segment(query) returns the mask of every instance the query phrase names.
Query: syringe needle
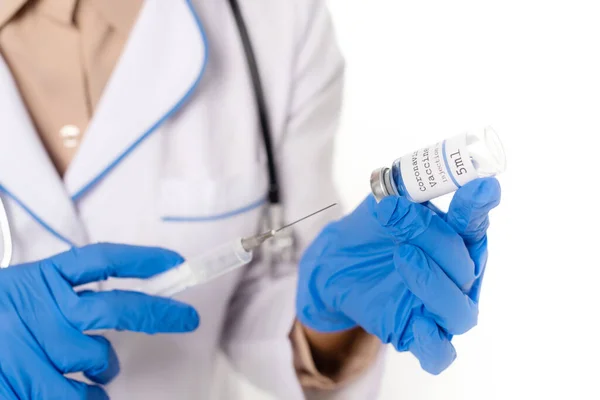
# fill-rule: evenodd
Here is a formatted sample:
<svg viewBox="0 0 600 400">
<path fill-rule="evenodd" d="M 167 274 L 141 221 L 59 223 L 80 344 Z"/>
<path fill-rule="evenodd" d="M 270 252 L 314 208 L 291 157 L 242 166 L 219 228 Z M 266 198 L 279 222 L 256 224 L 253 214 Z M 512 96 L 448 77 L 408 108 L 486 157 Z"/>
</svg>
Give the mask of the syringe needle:
<svg viewBox="0 0 600 400">
<path fill-rule="evenodd" d="M 334 203 L 330 205 L 312 213 L 301 218 L 275 230 L 276 233 L 281 231 L 294 225 L 311 217 L 337 205 L 337 203 Z"/>
<path fill-rule="evenodd" d="M 208 253 L 189 260 L 177 267 L 148 279 L 136 290 L 150 294 L 168 297 L 178 293 L 190 287 L 207 282 L 217 277 L 248 264 L 252 259 L 253 255 L 252 251 L 277 233 L 297 223 L 337 205 L 335 203 L 282 227 L 277 230 L 271 230 L 264 233 L 246 238 L 237 239 L 232 243 L 227 243 L 214 249 Z"/>
<path fill-rule="evenodd" d="M 247 251 L 251 251 L 259 247 L 263 243 L 267 240 L 273 237 L 278 233 L 302 221 L 337 205 L 337 203 L 333 203 L 333 204 L 314 212 L 286 225 L 275 230 L 273 229 L 257 235 L 249 236 L 251 237 L 242 238 L 241 242 L 243 247 Z"/>
</svg>

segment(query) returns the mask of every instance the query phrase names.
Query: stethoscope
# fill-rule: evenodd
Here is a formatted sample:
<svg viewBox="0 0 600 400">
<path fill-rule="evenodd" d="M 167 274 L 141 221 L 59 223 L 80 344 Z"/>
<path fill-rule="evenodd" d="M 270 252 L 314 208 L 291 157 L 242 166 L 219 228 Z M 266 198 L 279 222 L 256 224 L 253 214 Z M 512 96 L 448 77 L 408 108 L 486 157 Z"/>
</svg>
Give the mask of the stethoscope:
<svg viewBox="0 0 600 400">
<path fill-rule="evenodd" d="M 228 0 L 239 32 L 243 47 L 249 72 L 251 77 L 265 151 L 267 158 L 267 164 L 269 184 L 268 189 L 267 205 L 262 221 L 261 231 L 265 232 L 275 227 L 284 226 L 283 208 L 280 197 L 280 189 L 272 141 L 272 137 L 266 103 L 257 63 L 250 38 L 237 0 Z M 271 271 L 275 273 L 282 271 L 275 265 L 286 265 L 293 266 L 296 257 L 295 246 L 295 239 L 292 228 L 266 242 L 263 246 L 261 256 L 264 262 L 271 266 Z"/>
<path fill-rule="evenodd" d="M 230 5 L 239 33 L 243 46 L 249 73 L 252 81 L 254 94 L 267 161 L 267 168 L 269 182 L 267 199 L 267 203 L 262 220 L 262 231 L 268 231 L 273 227 L 284 226 L 283 210 L 280 197 L 280 189 L 274 154 L 268 113 L 263 89 L 257 63 L 248 31 L 237 0 L 229 0 Z M 295 239 L 292 230 L 286 230 L 263 245 L 261 256 L 265 262 L 272 266 L 277 265 L 291 265 L 295 260 Z M 0 268 L 5 268 L 9 266 L 12 259 L 13 247 L 11 230 L 5 205 L 0 197 L 0 232 L 2 236 L 3 252 L 0 261 Z M 274 273 L 279 270 L 271 268 Z"/>
</svg>

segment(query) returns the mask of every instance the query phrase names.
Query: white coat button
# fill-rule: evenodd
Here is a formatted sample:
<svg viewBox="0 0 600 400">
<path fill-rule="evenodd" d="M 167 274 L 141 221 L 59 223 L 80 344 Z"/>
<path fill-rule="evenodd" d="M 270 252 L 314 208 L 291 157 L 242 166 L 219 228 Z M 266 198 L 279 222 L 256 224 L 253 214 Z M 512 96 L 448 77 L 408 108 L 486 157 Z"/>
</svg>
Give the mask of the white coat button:
<svg viewBox="0 0 600 400">
<path fill-rule="evenodd" d="M 77 126 L 73 125 L 65 125 L 59 130 L 60 135 L 63 140 L 63 145 L 67 148 L 73 148 L 77 147 L 79 139 L 80 134 L 80 130 Z"/>
</svg>

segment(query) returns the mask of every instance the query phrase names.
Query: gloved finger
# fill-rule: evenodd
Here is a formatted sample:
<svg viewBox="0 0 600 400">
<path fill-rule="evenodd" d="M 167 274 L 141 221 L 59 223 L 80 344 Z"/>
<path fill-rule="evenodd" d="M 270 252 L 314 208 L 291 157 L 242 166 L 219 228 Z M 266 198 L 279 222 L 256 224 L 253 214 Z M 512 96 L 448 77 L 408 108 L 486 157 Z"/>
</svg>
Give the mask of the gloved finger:
<svg viewBox="0 0 600 400">
<path fill-rule="evenodd" d="M 106 384 L 118 374 L 120 369 L 118 359 L 112 346 L 108 340 L 100 336 L 87 336 L 77 330 L 75 326 L 66 322 L 62 318 L 58 320 L 41 316 L 39 320 L 39 325 L 29 327 L 30 332 L 36 337 L 36 341 L 58 371 L 64 374 L 82 372 L 94 383 Z M 69 312 L 65 312 L 65 317 L 69 318 Z"/>
<path fill-rule="evenodd" d="M 59 399 L 70 399 L 93 400 L 110 400 L 108 395 L 102 387 L 94 385 L 90 385 L 71 379 L 64 378 L 68 384 L 65 386 L 64 392 L 64 396 L 60 394 L 60 397 L 47 397 L 48 399 L 54 398 Z M 46 399 L 46 397 L 38 397 Z M 66 387 L 67 385 L 71 387 L 69 388 Z"/>
<path fill-rule="evenodd" d="M 63 346 L 57 350 L 56 348 L 44 349 L 56 367 L 61 373 L 66 374 L 78 372 L 83 372 L 85 376 L 93 382 L 104 385 L 106 385 L 116 377 L 120 371 L 120 365 L 115 351 L 111 344 L 106 338 L 99 336 L 89 336 L 77 331 L 73 328 L 76 333 L 69 335 Z"/>
<path fill-rule="evenodd" d="M 402 197 L 389 197 L 382 200 L 376 209 L 376 214 L 379 221 L 399 243 L 409 243 L 419 247 L 439 265 L 453 282 L 466 292 L 469 290 L 475 279 L 475 266 L 462 238 L 443 220 L 428 209 L 419 204 L 414 203 Z"/>
<path fill-rule="evenodd" d="M 35 346 L 22 346 L 18 352 L 19 359 L 3 359 L 1 373 L 10 386 L 17 399 L 76 399 L 109 400 L 108 396 L 102 388 L 65 378 L 55 367 L 42 349 Z M 27 363 L 24 369 L 23 360 Z"/>
<path fill-rule="evenodd" d="M 457 190 L 451 202 L 446 218 L 447 223 L 464 239 L 467 245 L 479 242 L 483 239 L 486 233 L 489 223 L 488 215 L 491 210 L 499 205 L 501 197 L 501 189 L 498 181 L 494 178 L 485 178 L 472 181 Z"/>
<path fill-rule="evenodd" d="M 454 347 L 447 336 L 436 324 L 432 319 L 424 317 L 416 317 L 412 323 L 413 340 L 409 345 L 409 350 L 419 361 L 422 368 L 426 371 L 434 375 L 438 375 L 451 365 L 456 358 L 456 352 Z"/>
<path fill-rule="evenodd" d="M 483 280 L 484 271 L 482 269 L 482 271 L 479 277 L 481 279 L 477 279 L 475 283 L 472 287 L 468 295 L 474 302 L 478 303 L 479 301 L 480 296 L 481 292 L 481 288 Z"/>
<path fill-rule="evenodd" d="M 501 191 L 498 181 L 494 178 L 486 178 L 473 181 L 459 189 L 453 198 L 446 219 L 449 226 L 462 237 L 475 266 L 474 275 L 476 279 L 474 285 L 466 291 L 474 301 L 478 301 L 481 288 L 481 284 L 488 255 L 487 248 L 487 239 L 486 235 L 489 224 L 488 213 L 500 203 Z"/>
<path fill-rule="evenodd" d="M 485 272 L 485 267 L 487 263 L 488 254 L 487 247 L 487 236 L 484 235 L 482 239 L 474 243 L 468 244 L 467 247 L 475 265 L 475 277 L 476 279 L 473 285 L 467 293 L 474 301 L 478 302 L 483 277 Z"/>
<path fill-rule="evenodd" d="M 200 317 L 194 308 L 186 304 L 171 299 L 152 296 L 137 292 L 115 290 L 103 292 L 84 292 L 80 293 L 78 304 L 67 317 L 80 331 L 108 329 L 142 332 L 150 334 L 159 333 L 180 333 L 193 331 L 199 326 Z"/>
<path fill-rule="evenodd" d="M 172 251 L 160 248 L 101 243 L 78 248 L 74 248 L 49 259 L 52 264 L 67 281 L 73 286 L 81 285 L 101 280 L 105 280 L 109 277 L 134 278 L 147 278 L 163 272 L 182 263 L 184 259 L 178 254 Z"/>
<path fill-rule="evenodd" d="M 91 353 L 90 358 L 91 363 L 85 368 L 81 369 L 86 377 L 91 381 L 98 384 L 105 385 L 111 382 L 120 372 L 120 364 L 116 353 L 111 343 L 105 338 L 101 336 L 88 336 L 89 339 L 96 342 L 95 350 Z"/>
<path fill-rule="evenodd" d="M 53 372 L 50 379 L 40 383 L 41 375 L 38 370 L 33 372 L 36 379 L 32 388 L 23 396 L 17 399 L 53 399 L 101 400 L 110 400 L 104 389 L 96 385 L 91 385 L 72 379 L 66 378 L 56 371 Z M 47 378 L 48 374 L 43 374 Z"/>
<path fill-rule="evenodd" d="M 374 212 L 379 222 L 398 243 L 406 242 L 426 231 L 430 223 L 432 218 L 435 214 L 430 210 L 420 204 L 414 203 L 407 199 L 402 197 L 392 196 L 384 197 L 379 203 L 374 204 Z"/>
<path fill-rule="evenodd" d="M 19 400 L 19 398 L 17 394 L 13 389 L 11 386 L 9 381 L 6 376 L 2 373 L 0 373 L 0 399 L 11 400 Z"/>
<path fill-rule="evenodd" d="M 394 261 L 396 269 L 401 276 L 408 289 L 423 302 L 428 312 L 432 314 L 437 324 L 442 327 L 450 334 L 461 334 L 466 332 L 477 324 L 478 312 L 478 306 L 454 284 L 434 260 L 430 258 L 420 249 L 414 246 L 405 244 L 398 246 L 394 255 Z"/>
<path fill-rule="evenodd" d="M 430 201 L 426 201 L 426 202 L 420 204 L 424 206 L 433 212 L 440 217 L 444 219 L 445 219 L 445 213 L 436 206 L 431 202 Z"/>
<path fill-rule="evenodd" d="M 428 230 L 410 240 L 407 243 L 418 247 L 424 251 L 428 256 L 436 262 L 453 282 L 465 293 L 471 289 L 472 285 L 476 278 L 476 268 L 473 260 L 462 238 L 446 223 L 440 218 L 436 216 L 431 219 Z"/>
</svg>

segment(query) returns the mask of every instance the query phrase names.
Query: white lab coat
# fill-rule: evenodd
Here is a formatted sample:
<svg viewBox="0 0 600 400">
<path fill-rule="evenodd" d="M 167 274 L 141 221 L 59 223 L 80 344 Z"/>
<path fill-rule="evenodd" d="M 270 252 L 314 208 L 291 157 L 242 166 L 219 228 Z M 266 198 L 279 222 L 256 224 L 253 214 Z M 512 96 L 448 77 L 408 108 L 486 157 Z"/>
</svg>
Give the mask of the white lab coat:
<svg viewBox="0 0 600 400">
<path fill-rule="evenodd" d="M 43 148 L 5 62 L 0 58 L 0 192 L 6 205 L 14 242 L 13 264 L 40 259 L 76 246 L 103 241 L 170 247 L 190 258 L 237 236 L 256 233 L 267 188 L 265 157 L 247 64 L 227 1 L 147 0 L 78 151 L 63 179 L 59 177 Z M 256 263 L 250 267 L 230 274 L 206 286 L 191 289 L 177 297 L 194 305 L 201 315 L 201 327 L 193 334 L 149 336 L 125 332 L 107 334 L 120 357 L 122 373 L 107 389 L 112 400 L 206 399 L 219 379 L 212 374 L 219 348 L 236 368 L 254 384 L 280 399 L 305 398 L 294 374 L 288 333 L 294 317 L 295 266 L 279 266 L 283 272 L 274 277 L 262 264 Z M 331 177 L 333 141 L 340 109 L 344 65 L 323 0 L 242 0 L 241 5 L 255 48 L 269 108 L 287 221 L 337 200 Z M 379 380 L 376 374 L 342 392 L 324 398 L 373 398 Z M 301 249 L 305 247 L 332 214 L 328 213 L 297 226 Z M 128 288 L 138 283 L 112 279 L 95 289 Z"/>
</svg>

